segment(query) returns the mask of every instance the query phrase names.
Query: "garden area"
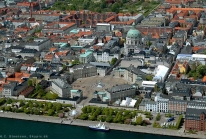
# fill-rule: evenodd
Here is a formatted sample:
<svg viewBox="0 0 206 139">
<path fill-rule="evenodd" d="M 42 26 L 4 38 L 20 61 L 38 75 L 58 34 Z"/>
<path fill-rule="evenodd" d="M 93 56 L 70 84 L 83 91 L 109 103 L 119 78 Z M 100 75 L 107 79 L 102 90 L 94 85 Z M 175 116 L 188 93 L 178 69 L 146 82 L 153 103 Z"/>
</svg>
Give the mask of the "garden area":
<svg viewBox="0 0 206 139">
<path fill-rule="evenodd" d="M 19 100 L 7 98 L 1 98 L 0 101 L 0 110 L 2 111 L 18 113 L 22 113 L 29 114 L 38 115 L 51 116 L 60 117 L 64 116 L 64 114 L 68 112 L 72 109 L 72 105 L 70 104 L 53 103 L 49 102 L 45 102 L 31 101 Z"/>
<path fill-rule="evenodd" d="M 117 109 L 111 108 L 107 108 L 91 106 L 86 106 L 82 108 L 82 112 L 78 117 L 78 119 L 85 120 L 95 121 L 99 121 L 111 123 L 129 124 L 136 125 L 140 125 L 145 126 L 149 124 L 149 121 L 144 120 L 142 116 L 137 116 L 138 113 L 142 113 L 143 114 L 147 116 L 145 117 L 151 118 L 152 116 L 150 112 L 145 112 L 134 110 Z"/>
<path fill-rule="evenodd" d="M 29 86 L 33 86 L 35 87 L 34 92 L 28 95 L 28 98 L 40 99 L 49 100 L 56 100 L 58 98 L 58 94 L 57 94 L 50 90 L 46 91 L 47 90 L 43 89 L 41 85 L 37 84 L 35 79 L 30 79 L 28 80 L 28 84 Z"/>
<path fill-rule="evenodd" d="M 106 1 L 107 0 L 101 0 L 97 1 L 93 0 L 67 0 L 65 1 L 57 1 L 51 8 L 51 10 L 58 10 L 62 11 L 71 10 L 89 10 L 95 12 L 103 13 L 104 12 L 114 12 L 118 13 L 123 12 L 121 13 L 126 13 L 130 12 L 131 14 L 138 13 L 142 12 L 146 17 L 155 7 L 159 5 L 159 2 L 153 1 L 147 1 L 143 0 L 137 1 L 124 0 L 120 0 L 112 4 L 112 3 L 107 4 Z"/>
</svg>

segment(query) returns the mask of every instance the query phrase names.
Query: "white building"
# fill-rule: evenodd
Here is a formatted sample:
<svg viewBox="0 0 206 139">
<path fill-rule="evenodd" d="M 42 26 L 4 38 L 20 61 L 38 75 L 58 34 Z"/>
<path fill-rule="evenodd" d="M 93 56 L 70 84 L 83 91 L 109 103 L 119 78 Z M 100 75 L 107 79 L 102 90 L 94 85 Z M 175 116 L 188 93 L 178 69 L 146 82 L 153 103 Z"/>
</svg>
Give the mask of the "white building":
<svg viewBox="0 0 206 139">
<path fill-rule="evenodd" d="M 96 43 L 97 38 L 95 37 L 93 38 L 80 38 L 78 39 L 78 43 L 80 46 L 93 45 Z"/>
<path fill-rule="evenodd" d="M 157 94 L 156 98 L 155 96 L 155 101 L 157 104 L 157 110 L 158 112 L 162 112 L 167 113 L 168 111 L 168 105 L 169 99 L 167 99 L 160 97 L 160 94 Z"/>
<path fill-rule="evenodd" d="M 148 111 L 154 112 L 158 112 L 158 110 L 157 103 L 154 101 L 147 101 L 145 104 L 145 110 Z"/>
<path fill-rule="evenodd" d="M 120 57 L 120 51 L 119 50 L 115 51 L 109 50 L 111 49 L 107 49 L 103 51 L 99 51 L 93 52 L 94 57 L 97 62 L 109 62 L 114 58 L 115 58 L 119 59 Z"/>
<path fill-rule="evenodd" d="M 169 68 L 163 65 L 157 65 L 159 66 L 155 69 L 154 73 L 155 71 L 155 77 L 154 75 L 153 81 L 161 82 L 165 82 L 164 81 L 167 75 Z"/>
<path fill-rule="evenodd" d="M 103 31 L 110 32 L 111 30 L 111 25 L 108 23 L 97 23 L 96 26 L 96 30 L 99 31 Z"/>
<path fill-rule="evenodd" d="M 59 79 L 55 79 L 52 83 L 52 89 L 57 93 L 59 97 L 66 98 L 70 97 L 71 96 L 70 91 L 72 88 L 72 86 L 67 83 L 67 82 L 62 79 L 58 78 Z"/>
<path fill-rule="evenodd" d="M 88 50 L 84 53 L 82 54 L 80 54 L 79 59 L 80 62 L 84 63 L 88 63 L 93 61 L 93 52 Z"/>
<path fill-rule="evenodd" d="M 142 87 L 155 87 L 155 86 L 157 82 L 155 81 L 143 81 L 142 83 Z"/>
</svg>

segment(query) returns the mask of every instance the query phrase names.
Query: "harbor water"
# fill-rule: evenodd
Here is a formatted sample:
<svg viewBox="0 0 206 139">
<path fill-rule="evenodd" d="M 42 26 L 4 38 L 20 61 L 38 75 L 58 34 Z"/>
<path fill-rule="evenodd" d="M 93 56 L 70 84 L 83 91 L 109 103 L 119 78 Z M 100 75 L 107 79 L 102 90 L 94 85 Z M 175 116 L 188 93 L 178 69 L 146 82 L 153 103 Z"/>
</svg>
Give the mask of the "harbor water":
<svg viewBox="0 0 206 139">
<path fill-rule="evenodd" d="M 112 130 L 108 132 L 104 132 L 94 131 L 90 130 L 86 127 L 73 126 L 69 125 L 58 124 L 39 122 L 30 121 L 13 119 L 5 118 L 0 118 L 0 139 L 183 139 L 185 138 L 166 136 L 148 134 L 129 132 L 118 131 Z"/>
</svg>

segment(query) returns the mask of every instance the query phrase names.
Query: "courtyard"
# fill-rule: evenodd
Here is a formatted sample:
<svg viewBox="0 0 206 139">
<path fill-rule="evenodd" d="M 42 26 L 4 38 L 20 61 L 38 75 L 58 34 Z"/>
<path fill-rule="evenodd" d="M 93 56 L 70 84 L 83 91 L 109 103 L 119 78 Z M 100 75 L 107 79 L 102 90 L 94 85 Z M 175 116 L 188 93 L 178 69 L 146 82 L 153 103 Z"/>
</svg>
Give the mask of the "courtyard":
<svg viewBox="0 0 206 139">
<path fill-rule="evenodd" d="M 122 84 L 126 84 L 129 83 L 125 80 L 121 78 L 115 78 L 111 75 L 107 75 L 109 76 L 102 77 L 96 76 L 85 78 L 81 78 L 75 81 L 72 85 L 73 89 L 79 89 L 83 91 L 83 97 L 86 98 L 81 101 L 83 102 L 80 102 L 80 105 L 84 105 L 88 103 L 92 98 L 92 96 L 93 92 L 98 91 L 105 91 L 107 89 L 112 87 L 113 86 Z"/>
</svg>

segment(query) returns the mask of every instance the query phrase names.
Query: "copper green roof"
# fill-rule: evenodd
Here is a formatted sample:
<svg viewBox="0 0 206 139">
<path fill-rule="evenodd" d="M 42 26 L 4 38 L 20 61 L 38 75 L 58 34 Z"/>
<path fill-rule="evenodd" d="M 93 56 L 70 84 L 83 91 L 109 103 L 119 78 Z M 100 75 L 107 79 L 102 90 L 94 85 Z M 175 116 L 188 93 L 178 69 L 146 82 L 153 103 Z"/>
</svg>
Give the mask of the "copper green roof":
<svg viewBox="0 0 206 139">
<path fill-rule="evenodd" d="M 135 24 L 133 21 L 132 28 L 128 31 L 127 36 L 129 38 L 137 38 L 141 37 L 141 35 L 140 31 L 139 31 L 135 28 Z"/>
</svg>

